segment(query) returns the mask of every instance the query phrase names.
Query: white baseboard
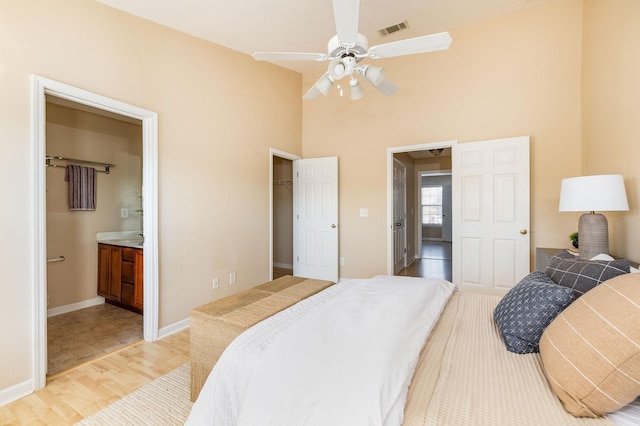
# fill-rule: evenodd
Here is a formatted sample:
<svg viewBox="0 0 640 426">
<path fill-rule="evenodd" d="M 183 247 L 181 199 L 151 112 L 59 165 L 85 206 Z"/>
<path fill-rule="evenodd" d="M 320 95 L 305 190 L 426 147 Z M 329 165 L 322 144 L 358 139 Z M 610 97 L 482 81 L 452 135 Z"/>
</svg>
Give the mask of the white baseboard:
<svg viewBox="0 0 640 426">
<path fill-rule="evenodd" d="M 168 326 L 162 328 L 158 330 L 158 339 L 161 339 L 175 333 L 183 330 L 189 328 L 190 324 L 190 319 L 186 317 L 186 319 L 179 321 Z"/>
<path fill-rule="evenodd" d="M 54 308 L 48 309 L 47 313 L 47 317 L 51 317 L 62 314 L 74 311 L 81 309 L 98 305 L 105 303 L 105 298 L 98 295 L 97 297 L 79 302 L 75 303 Z"/>
<path fill-rule="evenodd" d="M 0 389 L 0 407 L 6 405 L 10 403 L 26 396 L 34 392 L 34 381 L 31 379 L 17 384 L 4 389 Z"/>
<path fill-rule="evenodd" d="M 274 262 L 273 265 L 273 267 L 276 267 L 286 269 L 293 269 L 293 264 L 277 263 Z"/>
</svg>

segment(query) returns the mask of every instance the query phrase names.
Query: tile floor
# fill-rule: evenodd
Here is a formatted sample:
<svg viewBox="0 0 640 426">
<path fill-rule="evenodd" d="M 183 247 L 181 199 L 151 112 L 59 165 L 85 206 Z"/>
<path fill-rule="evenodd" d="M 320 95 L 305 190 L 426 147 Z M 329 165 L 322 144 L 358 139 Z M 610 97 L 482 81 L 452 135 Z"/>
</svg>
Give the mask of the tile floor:
<svg viewBox="0 0 640 426">
<path fill-rule="evenodd" d="M 143 339 L 143 316 L 107 303 L 47 318 L 48 356 L 48 377 L 52 376 L 135 343 Z"/>
</svg>

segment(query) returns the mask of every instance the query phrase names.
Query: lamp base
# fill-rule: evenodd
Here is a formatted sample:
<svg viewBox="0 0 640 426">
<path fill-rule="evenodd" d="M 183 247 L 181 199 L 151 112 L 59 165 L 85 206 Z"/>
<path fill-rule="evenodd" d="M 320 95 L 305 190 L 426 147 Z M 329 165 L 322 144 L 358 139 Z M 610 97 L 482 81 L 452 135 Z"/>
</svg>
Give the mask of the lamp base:
<svg viewBox="0 0 640 426">
<path fill-rule="evenodd" d="M 608 239 L 608 222 L 604 215 L 596 213 L 581 214 L 578 227 L 579 241 L 579 258 L 587 260 L 601 253 L 609 254 Z"/>
</svg>

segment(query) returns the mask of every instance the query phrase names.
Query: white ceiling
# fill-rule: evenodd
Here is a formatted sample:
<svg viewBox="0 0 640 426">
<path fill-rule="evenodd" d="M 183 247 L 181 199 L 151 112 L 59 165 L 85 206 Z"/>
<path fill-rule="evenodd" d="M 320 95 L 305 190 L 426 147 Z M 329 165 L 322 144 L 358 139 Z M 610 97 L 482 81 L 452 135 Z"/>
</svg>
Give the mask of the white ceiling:
<svg viewBox="0 0 640 426">
<path fill-rule="evenodd" d="M 336 33 L 331 0 L 95 0 L 101 3 L 235 50 L 248 54 L 258 51 L 327 53 L 327 40 Z M 549 0 L 362 0 L 360 6 L 359 31 L 368 38 L 370 46 L 450 30 L 534 6 Z M 310 62 L 281 62 L 280 65 L 301 73 L 326 69 L 326 63 Z M 377 30 L 407 20 L 409 28 L 382 38 L 378 35 Z"/>
</svg>

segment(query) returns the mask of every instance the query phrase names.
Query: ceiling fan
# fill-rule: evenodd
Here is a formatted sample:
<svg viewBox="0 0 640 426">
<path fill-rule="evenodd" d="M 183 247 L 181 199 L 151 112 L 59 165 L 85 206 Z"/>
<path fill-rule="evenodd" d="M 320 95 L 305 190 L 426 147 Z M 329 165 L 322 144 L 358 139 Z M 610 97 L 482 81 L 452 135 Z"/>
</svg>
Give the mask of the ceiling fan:
<svg viewBox="0 0 640 426">
<path fill-rule="evenodd" d="M 367 58 L 376 59 L 393 57 L 444 50 L 448 48 L 452 40 L 448 32 L 434 34 L 387 43 L 369 47 L 367 38 L 358 32 L 359 6 L 359 0 L 333 0 L 333 5 L 337 34 L 328 41 L 327 53 L 265 52 L 256 52 L 252 55 L 256 60 L 275 61 L 329 61 L 328 71 L 319 79 L 303 97 L 303 99 L 314 99 L 320 94 L 326 96 L 329 90 L 335 82 L 345 77 L 349 77 L 350 97 L 353 101 L 362 98 L 364 91 L 354 75 L 360 75 L 385 96 L 394 94 L 398 89 L 395 85 L 384 77 L 383 68 L 358 64 L 362 59 Z"/>
</svg>

